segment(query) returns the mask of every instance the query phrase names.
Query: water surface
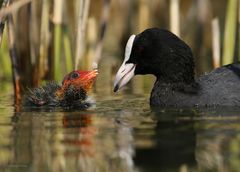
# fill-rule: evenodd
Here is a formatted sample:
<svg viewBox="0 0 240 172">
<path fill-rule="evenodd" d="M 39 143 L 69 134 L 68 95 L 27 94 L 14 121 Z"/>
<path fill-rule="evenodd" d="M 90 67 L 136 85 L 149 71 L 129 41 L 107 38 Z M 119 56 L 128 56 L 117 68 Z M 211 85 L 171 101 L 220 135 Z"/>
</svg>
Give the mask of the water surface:
<svg viewBox="0 0 240 172">
<path fill-rule="evenodd" d="M 240 171 L 240 108 L 196 109 L 160 109 L 153 111 L 149 108 L 147 96 L 116 96 L 103 99 L 102 97 L 96 97 L 97 103 L 97 108 L 86 111 L 65 112 L 60 110 L 54 111 L 47 111 L 16 109 L 12 104 L 12 96 L 0 96 L 0 171 L 16 172 L 19 171 L 45 171 L 62 171 L 73 172 L 77 171 L 90 172 L 130 172 L 141 171 L 145 172 L 168 171 Z"/>
</svg>

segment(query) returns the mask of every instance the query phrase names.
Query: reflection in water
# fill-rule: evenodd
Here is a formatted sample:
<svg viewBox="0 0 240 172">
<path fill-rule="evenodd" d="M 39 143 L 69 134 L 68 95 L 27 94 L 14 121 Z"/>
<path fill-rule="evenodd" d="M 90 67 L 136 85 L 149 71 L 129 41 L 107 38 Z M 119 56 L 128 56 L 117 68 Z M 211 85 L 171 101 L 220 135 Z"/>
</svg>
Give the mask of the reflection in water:
<svg viewBox="0 0 240 172">
<path fill-rule="evenodd" d="M 66 171 L 103 172 L 107 171 L 112 172 L 165 171 L 239 171 L 240 167 L 239 162 L 240 158 L 240 139 L 239 110 L 228 110 L 226 109 L 218 111 L 170 110 L 152 112 L 149 108 L 143 105 L 146 101 L 125 99 L 125 102 L 112 100 L 98 105 L 98 107 L 95 111 L 75 112 L 22 112 L 14 113 L 12 109 L 8 111 L 4 111 L 0 112 L 0 168 L 6 171 L 14 172 L 19 171 Z"/>
<path fill-rule="evenodd" d="M 123 171 L 131 171 L 132 165 L 131 161 L 132 159 L 130 154 L 129 156 L 129 152 L 131 153 L 133 149 L 129 144 L 131 144 L 131 129 L 122 125 L 115 124 L 114 121 L 106 121 L 106 119 L 96 118 L 96 115 L 84 114 L 79 115 L 76 118 L 76 114 L 68 115 L 65 114 L 63 118 L 63 122 L 66 132 L 64 136 L 63 142 L 65 147 L 72 148 L 65 152 L 66 163 L 69 164 L 77 169 L 76 171 L 114 171 L 118 172 Z M 106 135 L 106 132 L 109 132 L 109 135 Z M 69 169 L 70 167 L 65 168 Z M 130 151 L 128 150 L 130 147 Z"/>
<path fill-rule="evenodd" d="M 114 171 L 118 172 L 123 171 L 133 171 L 134 166 L 133 165 L 132 158 L 134 150 L 132 145 L 133 141 L 132 133 L 132 129 L 113 118 L 108 118 L 108 119 L 96 117 L 96 114 L 68 113 L 47 113 L 41 112 L 33 115 L 29 113 L 23 113 L 19 114 L 13 118 L 14 120 L 13 145 L 14 157 L 11 162 L 8 163 L 8 167 L 14 164 L 19 168 L 21 166 L 25 168 L 24 170 L 37 171 L 84 171 L 88 172 L 95 171 Z"/>
<path fill-rule="evenodd" d="M 204 126 L 204 129 L 198 132 L 197 138 L 196 157 L 199 166 L 199 170 L 204 171 L 239 171 L 240 167 L 239 163 L 240 157 L 239 142 L 240 144 L 239 135 L 239 118 L 228 116 L 230 117 L 224 118 L 218 117 L 214 119 L 210 120 L 206 120 L 199 122 L 199 126 Z M 230 163 L 238 161 L 237 165 Z M 235 149 L 235 142 L 237 145 L 238 149 Z"/>
<path fill-rule="evenodd" d="M 186 120 L 177 120 L 177 117 L 180 114 L 175 114 L 176 116 L 171 116 L 171 114 L 167 114 L 170 115 L 164 117 L 160 112 L 155 115 L 155 120 L 157 121 L 156 125 L 154 129 L 155 133 L 151 139 L 155 141 L 155 145 L 149 148 L 141 147 L 136 147 L 136 155 L 134 159 L 137 166 L 147 171 L 177 171 L 182 168 L 188 168 L 192 167 L 196 165 L 195 155 L 196 139 L 196 132 L 194 128 L 194 121 L 190 120 L 184 121 Z M 192 116 L 192 112 L 191 114 L 187 114 L 188 116 Z"/>
</svg>

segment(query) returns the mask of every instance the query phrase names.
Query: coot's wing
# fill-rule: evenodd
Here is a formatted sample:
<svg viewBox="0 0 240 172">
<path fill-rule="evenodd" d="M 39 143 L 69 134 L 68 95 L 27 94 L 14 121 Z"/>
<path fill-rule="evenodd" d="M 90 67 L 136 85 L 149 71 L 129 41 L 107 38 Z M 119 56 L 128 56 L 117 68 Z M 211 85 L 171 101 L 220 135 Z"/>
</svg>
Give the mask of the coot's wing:
<svg viewBox="0 0 240 172">
<path fill-rule="evenodd" d="M 238 63 L 234 63 L 236 64 L 232 64 L 221 67 L 214 70 L 211 73 L 201 76 L 198 81 L 201 86 L 201 95 L 199 100 L 200 104 L 217 105 L 236 106 L 240 106 L 240 64 Z"/>
</svg>

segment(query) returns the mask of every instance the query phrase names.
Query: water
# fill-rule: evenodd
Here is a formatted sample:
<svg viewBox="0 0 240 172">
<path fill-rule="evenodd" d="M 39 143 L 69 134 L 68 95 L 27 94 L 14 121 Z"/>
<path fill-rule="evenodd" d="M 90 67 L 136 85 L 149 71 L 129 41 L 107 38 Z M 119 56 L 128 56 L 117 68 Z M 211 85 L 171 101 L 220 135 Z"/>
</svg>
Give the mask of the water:
<svg viewBox="0 0 240 172">
<path fill-rule="evenodd" d="M 0 97 L 0 171 L 15 172 L 22 171 L 26 172 L 31 171 L 38 171 L 42 172 L 51 171 L 62 171 L 73 172 L 77 171 L 90 172 L 133 172 L 137 171 L 150 172 L 157 172 L 161 171 L 166 172 L 179 171 L 183 172 L 192 171 L 240 171 L 240 108 L 198 109 L 163 109 L 152 111 L 149 106 L 147 96 L 133 96 L 117 96 L 106 98 L 97 97 L 97 105 L 96 109 L 86 111 L 66 112 L 51 112 L 22 110 L 20 113 L 11 105 L 11 96 Z"/>
</svg>

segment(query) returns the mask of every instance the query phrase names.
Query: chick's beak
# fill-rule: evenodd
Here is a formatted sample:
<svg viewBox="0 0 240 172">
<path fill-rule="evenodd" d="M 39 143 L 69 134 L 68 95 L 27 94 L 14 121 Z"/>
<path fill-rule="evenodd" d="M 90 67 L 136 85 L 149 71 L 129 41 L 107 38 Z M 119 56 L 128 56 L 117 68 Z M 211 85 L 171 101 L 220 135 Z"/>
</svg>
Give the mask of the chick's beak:
<svg viewBox="0 0 240 172">
<path fill-rule="evenodd" d="M 96 69 L 92 71 L 90 71 L 85 75 L 84 79 L 88 80 L 92 80 L 95 79 L 98 74 L 98 70 Z"/>
<path fill-rule="evenodd" d="M 85 76 L 82 77 L 81 81 L 83 84 L 82 83 L 83 88 L 87 91 L 92 88 L 92 86 L 94 82 L 94 81 L 96 78 L 98 74 L 98 70 L 95 69 L 95 70 L 87 72 Z"/>
</svg>

